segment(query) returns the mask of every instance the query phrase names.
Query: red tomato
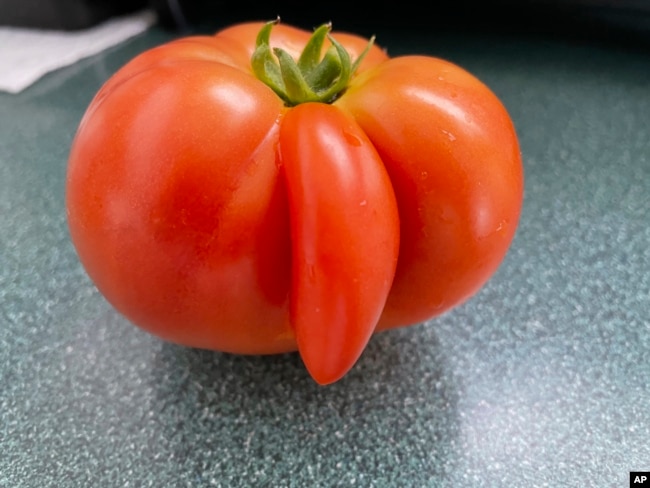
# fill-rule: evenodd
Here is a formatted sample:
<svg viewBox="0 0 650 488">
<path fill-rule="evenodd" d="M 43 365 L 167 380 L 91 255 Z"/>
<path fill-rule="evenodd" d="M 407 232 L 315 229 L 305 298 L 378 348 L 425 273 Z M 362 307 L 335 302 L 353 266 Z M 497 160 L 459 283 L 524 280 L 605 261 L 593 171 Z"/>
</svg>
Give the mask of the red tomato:
<svg viewBox="0 0 650 488">
<path fill-rule="evenodd" d="M 326 26 L 312 34 L 286 25 L 248 23 L 231 26 L 214 35 L 179 39 L 141 54 L 118 71 L 95 96 L 81 122 L 70 153 L 66 198 L 70 235 L 86 271 L 111 304 L 134 323 L 163 339 L 190 346 L 244 354 L 267 354 L 298 350 L 313 378 L 322 385 L 338 380 L 354 365 L 374 331 L 423 322 L 467 300 L 493 275 L 506 253 L 518 224 L 523 192 L 523 173 L 515 129 L 503 105 L 483 83 L 461 68 L 443 60 L 420 56 L 392 58 L 362 37 L 340 32 L 325 40 Z"/>
</svg>

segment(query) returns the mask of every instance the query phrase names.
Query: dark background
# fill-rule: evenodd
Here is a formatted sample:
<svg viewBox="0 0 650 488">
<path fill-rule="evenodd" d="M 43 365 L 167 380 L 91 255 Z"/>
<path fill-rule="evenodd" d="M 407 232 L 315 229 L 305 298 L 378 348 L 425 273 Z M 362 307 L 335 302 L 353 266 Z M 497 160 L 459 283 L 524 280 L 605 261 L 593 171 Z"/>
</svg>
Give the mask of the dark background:
<svg viewBox="0 0 650 488">
<path fill-rule="evenodd" d="M 246 20 L 266 20 L 281 16 L 283 21 L 309 28 L 331 20 L 337 29 L 352 29 L 361 34 L 369 35 L 383 26 L 423 27 L 438 30 L 460 30 L 536 34 L 643 44 L 650 44 L 650 2 L 643 0 L 501 0 L 484 1 L 464 0 L 436 3 L 407 0 L 397 2 L 384 0 L 353 2 L 334 0 L 309 5 L 304 2 L 288 0 L 269 2 L 237 2 L 182 0 L 4 0 L 0 5 L 0 25 L 8 25 L 72 30 L 89 27 L 112 16 L 128 13 L 139 9 L 150 8 L 157 12 L 160 26 L 167 29 L 182 31 L 215 29 L 230 23 Z"/>
</svg>

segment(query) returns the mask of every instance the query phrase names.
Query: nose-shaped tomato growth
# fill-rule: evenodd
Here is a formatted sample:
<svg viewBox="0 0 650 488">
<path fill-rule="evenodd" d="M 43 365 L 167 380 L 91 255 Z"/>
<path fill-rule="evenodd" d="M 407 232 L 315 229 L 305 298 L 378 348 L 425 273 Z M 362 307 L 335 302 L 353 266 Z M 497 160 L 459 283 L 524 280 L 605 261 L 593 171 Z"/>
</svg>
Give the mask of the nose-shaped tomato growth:
<svg viewBox="0 0 650 488">
<path fill-rule="evenodd" d="M 322 384 L 337 381 L 354 365 L 374 332 L 429 320 L 468 299 L 493 275 L 506 253 L 518 224 L 523 192 L 523 173 L 515 129 L 503 105 L 483 83 L 456 65 L 428 56 L 389 57 L 370 41 L 348 33 L 331 34 L 327 25 L 312 33 L 276 23 L 244 23 L 227 28 L 212 36 L 194 36 L 176 40 L 143 53 L 115 73 L 95 96 L 82 119 L 70 152 L 66 192 L 67 212 L 72 241 L 89 276 L 111 304 L 134 323 L 163 339 L 190 346 L 244 354 L 267 354 L 298 350 L 313 379 Z"/>
</svg>

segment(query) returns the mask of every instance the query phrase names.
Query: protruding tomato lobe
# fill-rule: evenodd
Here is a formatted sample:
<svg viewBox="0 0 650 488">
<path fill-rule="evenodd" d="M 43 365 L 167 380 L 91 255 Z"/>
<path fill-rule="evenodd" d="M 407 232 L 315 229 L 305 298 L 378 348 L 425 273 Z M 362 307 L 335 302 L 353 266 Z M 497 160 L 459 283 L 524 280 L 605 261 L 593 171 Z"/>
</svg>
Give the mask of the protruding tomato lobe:
<svg viewBox="0 0 650 488">
<path fill-rule="evenodd" d="M 349 115 L 336 107 L 318 103 L 309 103 L 296 106 L 284 116 L 280 131 L 280 157 L 287 184 L 292 244 L 292 279 L 290 297 L 290 315 L 300 353 L 310 373 L 318 383 L 327 384 L 340 379 L 357 361 L 374 330 L 383 309 L 394 275 L 399 245 L 399 221 L 394 194 L 382 161 L 364 133 Z"/>
</svg>

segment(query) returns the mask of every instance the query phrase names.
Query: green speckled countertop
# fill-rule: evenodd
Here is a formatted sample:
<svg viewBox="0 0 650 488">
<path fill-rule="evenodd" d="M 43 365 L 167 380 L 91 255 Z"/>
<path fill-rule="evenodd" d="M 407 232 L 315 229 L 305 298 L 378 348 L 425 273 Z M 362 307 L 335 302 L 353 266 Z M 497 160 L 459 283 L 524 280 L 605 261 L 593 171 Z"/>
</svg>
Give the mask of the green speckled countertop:
<svg viewBox="0 0 650 488">
<path fill-rule="evenodd" d="M 309 377 L 296 354 L 249 358 L 188 349 L 164 343 L 127 323 L 99 295 L 83 271 L 69 242 L 63 204 L 67 152 L 79 119 L 93 94 L 110 74 L 135 54 L 173 36 L 157 28 L 118 47 L 49 75 L 19 95 L 0 94 L 0 488 L 269 486 L 274 487 L 351 486 L 402 487 L 627 486 L 630 470 L 650 470 L 650 52 L 557 39 L 440 35 L 392 30 L 377 33 L 391 54 L 417 52 L 441 56 L 464 66 L 486 82 L 508 106 L 519 133 L 526 172 L 525 202 L 519 231 L 501 268 L 485 288 L 465 305 L 430 323 L 375 336 L 353 372 L 331 387 L 318 387 Z"/>
</svg>

